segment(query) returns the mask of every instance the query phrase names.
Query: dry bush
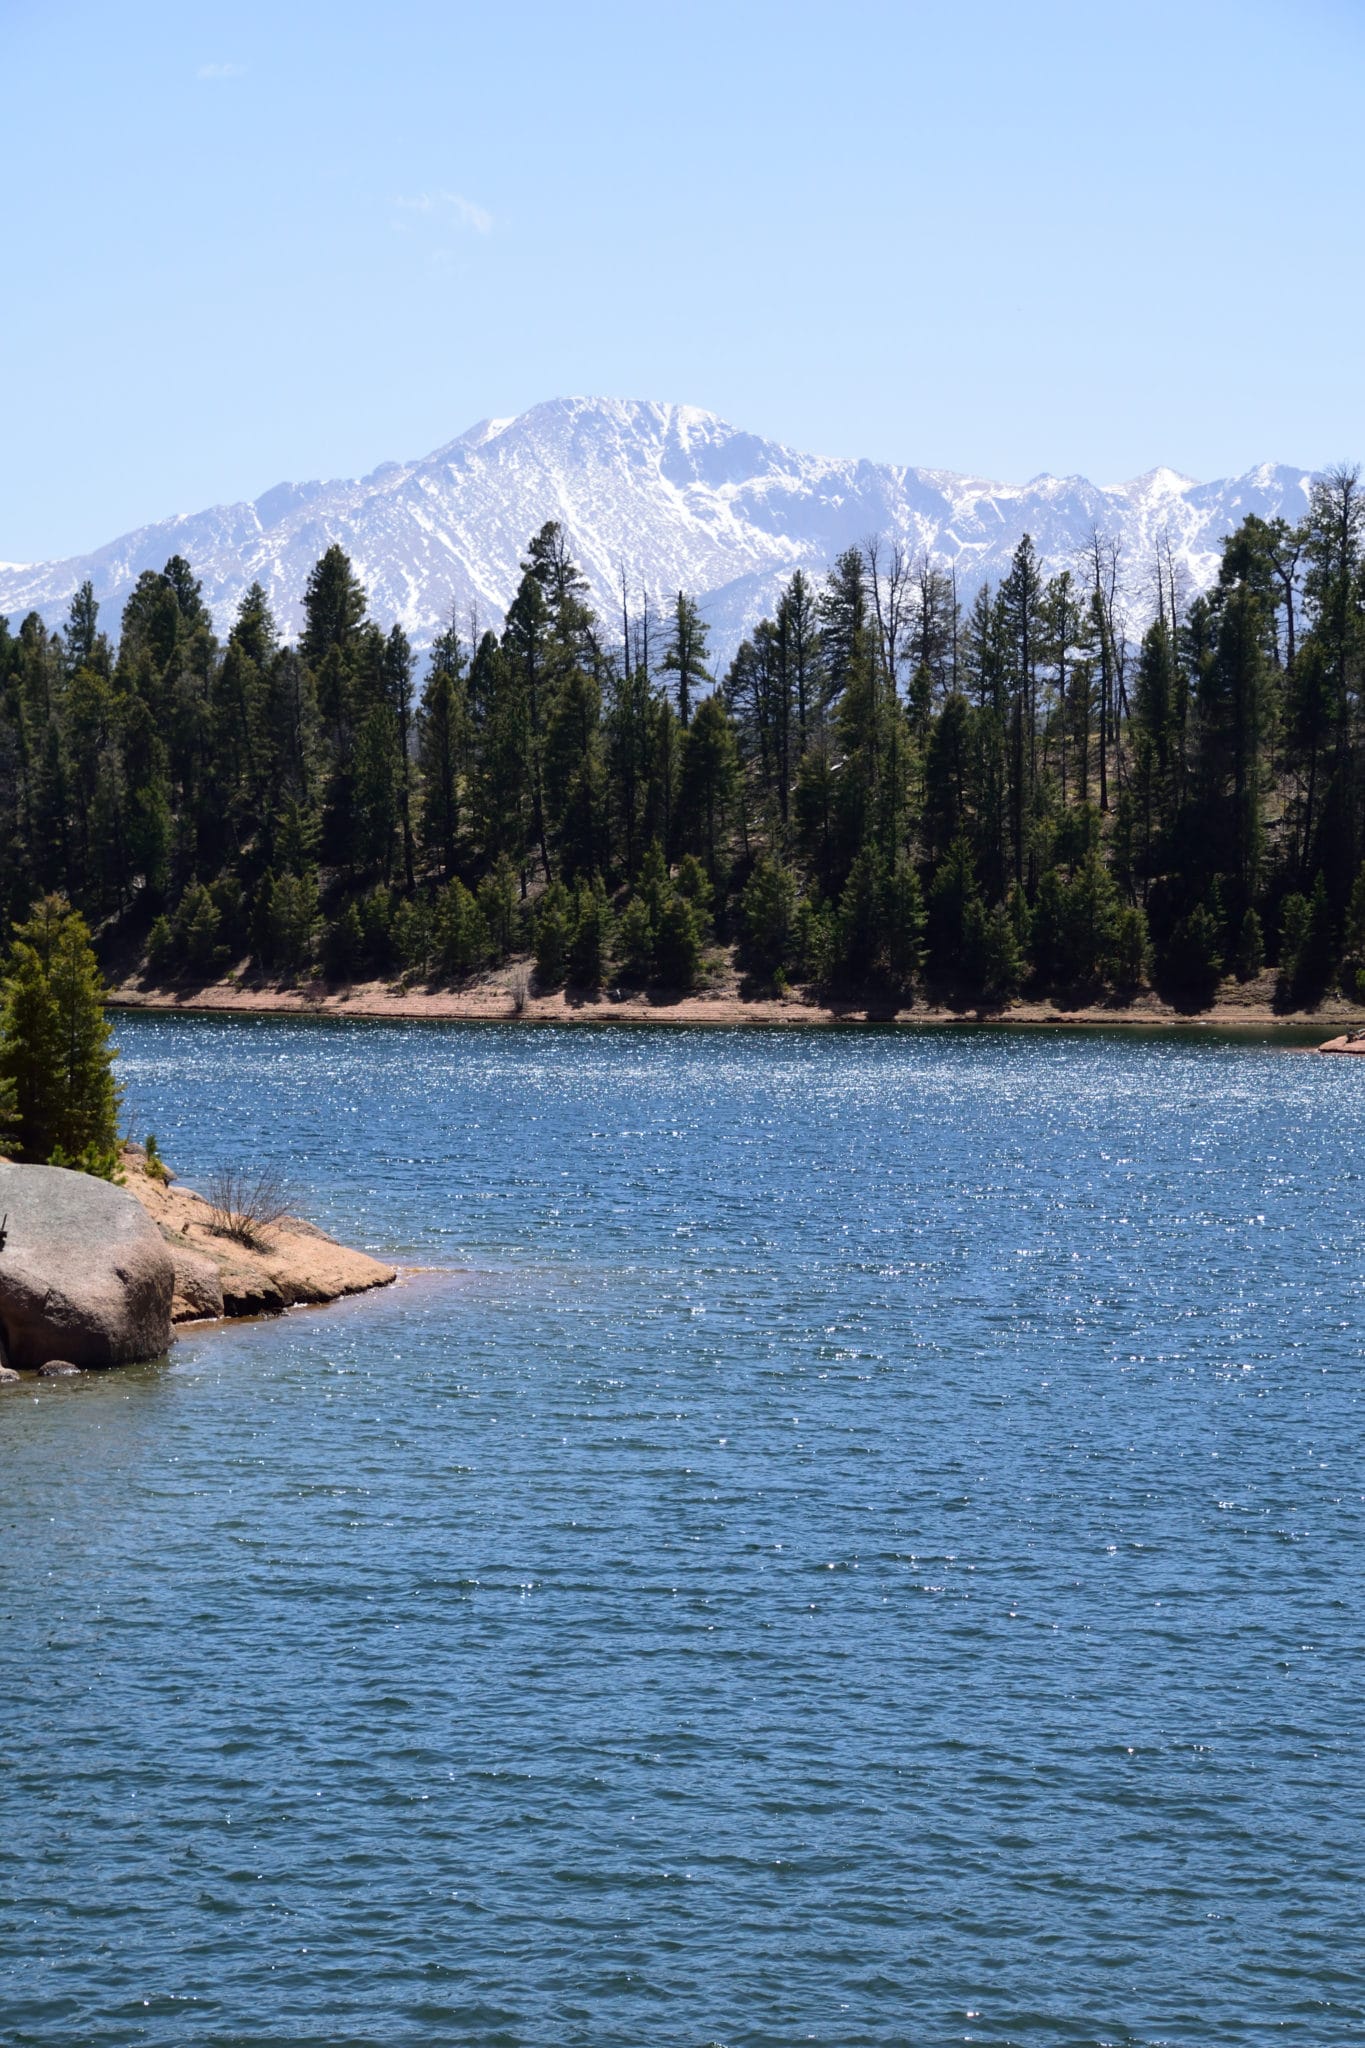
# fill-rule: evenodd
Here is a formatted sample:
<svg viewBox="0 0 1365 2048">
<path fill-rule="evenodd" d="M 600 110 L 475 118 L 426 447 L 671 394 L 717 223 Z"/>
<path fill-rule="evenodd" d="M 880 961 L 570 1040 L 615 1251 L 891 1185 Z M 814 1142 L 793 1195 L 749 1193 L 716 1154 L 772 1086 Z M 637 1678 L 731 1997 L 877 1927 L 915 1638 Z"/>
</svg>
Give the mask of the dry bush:
<svg viewBox="0 0 1365 2048">
<path fill-rule="evenodd" d="M 277 1168 L 225 1165 L 215 1168 L 208 1178 L 207 1198 L 211 1211 L 210 1228 L 252 1249 L 261 1249 L 264 1233 L 289 1213 L 290 1201 L 284 1179 Z"/>
<path fill-rule="evenodd" d="M 531 971 L 523 962 L 513 967 L 508 979 L 508 988 L 512 1001 L 514 1014 L 518 1016 L 524 1014 L 531 987 Z"/>
</svg>

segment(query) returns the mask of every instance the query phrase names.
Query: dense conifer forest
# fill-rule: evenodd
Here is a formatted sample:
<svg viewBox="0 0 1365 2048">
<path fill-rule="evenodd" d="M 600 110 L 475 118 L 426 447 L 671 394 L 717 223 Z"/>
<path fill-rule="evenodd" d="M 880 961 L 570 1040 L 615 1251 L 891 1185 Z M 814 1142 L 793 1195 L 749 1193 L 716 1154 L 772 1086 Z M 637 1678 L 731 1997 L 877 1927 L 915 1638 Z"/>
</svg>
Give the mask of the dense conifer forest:
<svg viewBox="0 0 1365 2048">
<path fill-rule="evenodd" d="M 1004 581 L 961 604 L 949 573 L 877 542 L 842 555 L 820 588 L 798 573 L 722 675 L 713 674 L 699 608 L 682 592 L 661 612 L 625 591 L 618 619 L 595 617 L 559 525 L 535 535 L 501 634 L 452 618 L 418 677 L 404 630 L 373 620 L 351 563 L 334 545 L 311 572 L 298 642 L 285 643 L 259 586 L 249 590 L 220 643 L 190 565 L 177 557 L 136 583 L 114 644 L 85 585 L 61 631 L 0 621 L 0 903 L 7 928 L 55 891 L 87 916 L 105 952 L 143 959 L 152 979 L 191 984 L 251 966 L 266 977 L 458 982 L 520 951 L 533 953 L 540 987 L 632 982 L 686 990 L 707 977 L 709 948 L 733 944 L 751 984 L 1000 1002 L 1018 992 L 1131 991 L 1148 982 L 1194 1006 L 1211 1000 L 1224 973 L 1247 979 L 1274 965 L 1285 1002 L 1365 993 L 1365 507 L 1355 471 L 1322 477 L 1301 526 L 1250 518 L 1226 541 L 1217 586 L 1188 603 L 1170 554 L 1135 564 L 1098 534 L 1074 569 L 1045 581 L 1026 536 Z M 1124 625 L 1123 587 L 1153 621 L 1136 645 Z"/>
</svg>

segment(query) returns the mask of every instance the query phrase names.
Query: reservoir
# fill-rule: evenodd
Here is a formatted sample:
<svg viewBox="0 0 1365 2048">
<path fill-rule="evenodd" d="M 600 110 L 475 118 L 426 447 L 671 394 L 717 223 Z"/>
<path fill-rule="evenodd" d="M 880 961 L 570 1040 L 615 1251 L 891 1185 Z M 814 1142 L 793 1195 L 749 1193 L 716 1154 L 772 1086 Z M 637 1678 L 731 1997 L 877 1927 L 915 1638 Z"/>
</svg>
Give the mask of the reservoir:
<svg viewBox="0 0 1365 2048">
<path fill-rule="evenodd" d="M 194 1186 L 225 1159 L 279 1165 L 304 1216 L 407 1269 L 398 1287 L 330 1309 L 182 1335 L 167 1364 L 0 1390 L 0 2038 L 8 2048 L 463 2044 L 501 2048 L 937 2048 L 937 2044 L 1348 2044 L 1365 2036 L 1365 1856 L 1364 1063 L 1181 1035 L 602 1030 L 129 1016 L 116 1020 L 127 1124 Z"/>
</svg>

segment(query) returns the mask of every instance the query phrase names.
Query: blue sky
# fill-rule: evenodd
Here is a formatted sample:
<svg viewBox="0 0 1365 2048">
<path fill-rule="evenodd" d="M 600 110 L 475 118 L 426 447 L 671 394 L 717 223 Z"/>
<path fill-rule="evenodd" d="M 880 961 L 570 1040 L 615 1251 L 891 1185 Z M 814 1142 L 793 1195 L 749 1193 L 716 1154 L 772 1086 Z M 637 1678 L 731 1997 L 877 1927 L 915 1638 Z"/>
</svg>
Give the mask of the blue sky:
<svg viewBox="0 0 1365 2048">
<path fill-rule="evenodd" d="M 0 559 L 27 560 L 86 549 L 146 519 L 258 493 L 282 478 L 348 474 L 425 452 L 481 418 L 572 392 L 688 400 L 805 449 L 1026 478 L 1046 469 L 1115 481 L 1163 462 L 1207 478 L 1269 459 L 1317 464 L 1365 454 L 1365 213 L 1359 132 L 1365 73 L 1365 10 L 1353 0 L 1151 0 L 1151 4 L 776 5 L 764 0 L 643 5 L 281 4 L 91 6 L 0 0 L 5 276 L 0 305 Z"/>
</svg>

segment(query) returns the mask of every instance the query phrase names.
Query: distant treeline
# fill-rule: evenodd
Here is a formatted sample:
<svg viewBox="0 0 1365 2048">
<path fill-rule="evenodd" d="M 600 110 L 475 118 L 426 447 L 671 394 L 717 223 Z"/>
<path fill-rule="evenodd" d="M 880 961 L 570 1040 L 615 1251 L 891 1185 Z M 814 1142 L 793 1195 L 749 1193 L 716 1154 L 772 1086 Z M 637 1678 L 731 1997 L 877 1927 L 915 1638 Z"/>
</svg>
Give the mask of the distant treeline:
<svg viewBox="0 0 1365 2048">
<path fill-rule="evenodd" d="M 1365 502 L 1353 470 L 1320 479 L 1301 525 L 1250 517 L 1226 542 L 1216 587 L 1186 605 L 1169 551 L 1140 566 L 1098 535 L 1074 569 L 1045 580 L 1026 536 L 1005 579 L 962 607 L 948 573 L 879 543 L 844 553 L 818 589 L 799 572 L 720 678 L 710 673 L 705 622 L 684 592 L 660 615 L 627 597 L 610 627 L 594 614 L 558 524 L 535 535 L 500 635 L 453 620 L 433 645 L 420 693 L 405 632 L 376 624 L 346 554 L 332 546 L 308 578 L 301 637 L 284 645 L 261 588 L 252 586 L 220 644 L 189 564 L 178 558 L 138 579 L 112 645 L 86 584 L 59 633 L 31 614 L 15 633 L 0 619 L 0 913 L 19 920 L 42 894 L 61 890 L 113 942 L 144 946 L 154 975 L 207 979 L 250 957 L 270 976 L 462 978 L 519 950 L 534 951 L 542 985 L 636 979 L 686 988 L 702 974 L 707 943 L 735 941 L 756 985 L 799 980 L 908 998 L 924 987 L 964 997 L 1156 984 L 1200 1003 L 1222 975 L 1277 966 L 1285 999 L 1311 1000 L 1337 981 L 1353 995 L 1365 970 Z M 1122 623 L 1121 576 L 1150 576 L 1152 624 L 1134 647 Z"/>
</svg>

